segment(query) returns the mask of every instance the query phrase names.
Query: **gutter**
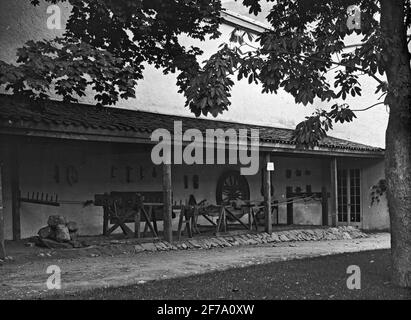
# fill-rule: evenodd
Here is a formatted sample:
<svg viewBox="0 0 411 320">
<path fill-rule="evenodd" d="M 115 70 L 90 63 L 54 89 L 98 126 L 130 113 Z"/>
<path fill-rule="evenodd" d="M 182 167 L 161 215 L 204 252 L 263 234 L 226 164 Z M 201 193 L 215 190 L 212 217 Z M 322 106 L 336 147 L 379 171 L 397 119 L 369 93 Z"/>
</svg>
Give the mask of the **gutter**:
<svg viewBox="0 0 411 320">
<path fill-rule="evenodd" d="M 269 26 L 263 23 L 245 16 L 229 10 L 226 10 L 222 12 L 222 17 L 225 23 L 232 26 L 237 27 L 239 27 L 257 35 L 262 33 L 268 30 L 271 30 Z"/>
</svg>

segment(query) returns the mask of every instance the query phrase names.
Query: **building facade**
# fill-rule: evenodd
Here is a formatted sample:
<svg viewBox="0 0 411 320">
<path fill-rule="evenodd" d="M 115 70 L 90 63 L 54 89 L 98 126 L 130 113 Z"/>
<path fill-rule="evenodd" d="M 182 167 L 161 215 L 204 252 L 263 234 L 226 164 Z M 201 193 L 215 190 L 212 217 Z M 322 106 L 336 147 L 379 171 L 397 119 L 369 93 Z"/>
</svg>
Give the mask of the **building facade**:
<svg viewBox="0 0 411 320">
<path fill-rule="evenodd" d="M 384 195 L 378 203 L 371 205 L 371 188 L 384 178 L 384 150 L 380 148 L 383 132 L 369 125 L 385 128 L 386 114 L 373 114 L 375 121 L 365 121 L 359 117 L 363 125 L 348 126 L 345 130 L 336 128 L 339 135 L 349 139 L 327 138 L 315 149 L 299 149 L 292 142 L 292 128 L 317 106 L 302 111 L 302 107 L 294 104 L 292 98 L 282 93 L 270 96 L 260 94 L 260 88 L 240 82 L 233 91 L 232 110 L 221 118 L 228 122 L 189 118 L 189 110 L 184 110 L 184 98 L 177 93 L 174 75 L 163 76 L 162 72 L 148 66 L 145 78 L 137 87 L 137 98 L 121 102 L 114 108 L 97 108 L 93 106 L 92 92 L 78 104 L 68 105 L 54 100 L 38 108 L 25 101 L 18 100 L 4 92 L 0 97 L 0 122 L 2 175 L 1 179 L 4 205 L 4 229 L 6 239 L 18 239 L 32 236 L 47 223 L 47 217 L 52 214 L 59 214 L 77 222 L 83 235 L 101 234 L 103 224 L 102 207 L 92 205 L 95 195 L 115 191 L 154 191 L 163 192 L 164 188 L 162 177 L 164 166 L 154 165 L 150 155 L 153 147 L 150 133 L 159 128 L 172 129 L 174 121 L 181 121 L 184 128 L 209 129 L 259 129 L 259 169 L 256 174 L 238 178 L 240 164 L 171 164 L 171 187 L 173 202 L 187 201 L 190 195 L 210 203 L 218 203 L 234 179 L 245 200 L 264 201 L 264 185 L 268 155 L 275 168 L 270 174 L 271 198 L 278 207 L 273 217 L 273 224 L 318 225 L 353 225 L 365 229 L 389 229 L 388 209 Z M 25 1 L 1 2 L 3 14 L 7 11 L 0 28 L 2 33 L 0 57 L 9 63 L 15 60 L 15 49 L 29 39 L 51 38 L 62 34 L 63 30 L 49 30 L 45 29 L 46 3 L 34 9 Z M 207 54 L 214 52 L 220 43 L 227 40 L 233 28 L 238 27 L 257 33 L 265 29 L 263 24 L 232 12 L 225 12 L 221 38 L 198 44 Z M 327 199 L 327 213 L 324 217 L 321 201 L 311 200 L 294 202 L 292 215 L 287 207 L 289 195 L 319 193 L 325 190 Z M 24 15 L 19 21 L 27 21 L 36 26 L 8 27 L 14 14 Z M 24 201 L 28 199 L 45 199 L 58 205 L 47 205 Z M 377 147 L 351 141 L 354 136 L 361 142 L 376 140 Z M 62 21 L 67 19 L 70 8 L 64 5 Z M 171 226 L 175 230 L 178 222 L 175 218 Z M 267 127 L 266 117 L 272 125 Z M 368 101 L 366 95 L 360 102 Z M 255 111 L 251 119 L 250 109 Z"/>
<path fill-rule="evenodd" d="M 139 192 L 163 190 L 162 165 L 153 164 L 151 153 L 156 142 L 151 140 L 151 133 L 158 128 L 164 128 L 172 133 L 175 121 L 181 121 L 184 130 L 194 128 L 203 132 L 207 129 L 259 129 L 259 171 L 255 174 L 238 177 L 241 164 L 205 164 L 171 164 L 171 175 L 173 203 L 186 202 L 191 194 L 199 201 L 205 200 L 209 203 L 219 203 L 230 186 L 224 185 L 224 180 L 231 175 L 238 190 L 243 193 L 243 200 L 264 201 L 264 175 L 266 171 L 265 155 L 270 154 L 270 162 L 274 162 L 274 169 L 271 173 L 271 199 L 278 202 L 278 208 L 273 217 L 273 224 L 320 225 L 353 225 L 365 229 L 387 229 L 389 223 L 385 197 L 371 206 L 371 189 L 383 176 L 383 150 L 345 140 L 328 137 L 315 149 L 298 149 L 291 140 L 292 130 L 243 124 L 156 114 L 145 112 L 113 108 L 101 108 L 79 104 L 71 105 L 53 101 L 42 106 L 41 110 L 33 109 L 29 102 L 18 101 L 10 96 L 0 96 L 0 127 L 2 148 L 4 209 L 6 238 L 32 237 L 47 221 L 47 217 L 52 214 L 63 215 L 79 224 L 81 234 L 92 235 L 101 233 L 103 221 L 103 209 L 92 204 L 95 195 L 117 191 Z M 326 190 L 328 207 L 327 217 L 322 216 L 322 203 L 314 200 L 295 202 L 291 220 L 287 213 L 287 193 L 317 193 Z M 45 200 L 46 196 L 57 201 L 59 207 L 27 202 L 23 199 L 38 199 Z M 173 219 L 173 229 L 177 228 L 177 219 Z"/>
</svg>

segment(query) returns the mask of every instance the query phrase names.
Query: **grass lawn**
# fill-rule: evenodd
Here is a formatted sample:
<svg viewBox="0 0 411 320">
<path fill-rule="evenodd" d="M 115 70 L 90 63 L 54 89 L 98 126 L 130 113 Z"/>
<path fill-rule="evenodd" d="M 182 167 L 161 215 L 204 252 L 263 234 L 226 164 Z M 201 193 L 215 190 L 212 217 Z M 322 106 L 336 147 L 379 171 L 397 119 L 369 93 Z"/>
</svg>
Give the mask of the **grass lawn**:
<svg viewBox="0 0 411 320">
<path fill-rule="evenodd" d="M 356 253 L 334 255 L 308 259 L 279 262 L 234 269 L 181 278 L 147 282 L 147 283 L 116 288 L 98 289 L 71 294 L 62 294 L 51 297 L 55 299 L 186 299 L 406 299 L 411 300 L 411 290 L 396 288 L 390 283 L 390 250 L 379 250 Z M 358 265 L 361 270 L 361 290 L 349 290 L 345 284 L 349 276 L 346 271 L 349 265 Z"/>
</svg>

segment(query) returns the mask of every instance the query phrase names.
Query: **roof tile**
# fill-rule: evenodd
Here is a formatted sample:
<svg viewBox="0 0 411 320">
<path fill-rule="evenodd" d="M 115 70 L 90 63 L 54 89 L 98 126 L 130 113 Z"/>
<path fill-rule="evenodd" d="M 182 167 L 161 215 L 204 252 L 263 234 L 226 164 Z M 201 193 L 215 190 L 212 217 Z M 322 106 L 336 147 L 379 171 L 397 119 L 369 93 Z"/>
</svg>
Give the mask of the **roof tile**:
<svg viewBox="0 0 411 320">
<path fill-rule="evenodd" d="M 51 131 L 53 122 L 57 126 L 70 126 L 88 128 L 95 130 L 102 129 L 114 131 L 118 133 L 130 131 L 145 133 L 150 133 L 158 128 L 164 128 L 173 131 L 174 121 L 183 121 L 183 129 L 192 128 L 197 128 L 201 130 L 221 128 L 225 130 L 231 128 L 237 129 L 246 128 L 258 128 L 261 141 L 284 144 L 294 144 L 292 137 L 293 129 L 288 129 L 221 121 L 152 113 L 148 112 L 108 107 L 102 107 L 80 104 L 71 104 L 55 101 L 44 102 L 40 105 L 35 105 L 27 101 L 18 100 L 9 95 L 0 95 L 0 126 L 17 127 L 22 125 L 29 126 L 31 122 L 40 123 L 42 122 L 50 126 Z M 336 149 L 345 149 L 363 151 L 383 151 L 383 149 L 328 136 L 322 140 L 319 146 Z"/>
</svg>

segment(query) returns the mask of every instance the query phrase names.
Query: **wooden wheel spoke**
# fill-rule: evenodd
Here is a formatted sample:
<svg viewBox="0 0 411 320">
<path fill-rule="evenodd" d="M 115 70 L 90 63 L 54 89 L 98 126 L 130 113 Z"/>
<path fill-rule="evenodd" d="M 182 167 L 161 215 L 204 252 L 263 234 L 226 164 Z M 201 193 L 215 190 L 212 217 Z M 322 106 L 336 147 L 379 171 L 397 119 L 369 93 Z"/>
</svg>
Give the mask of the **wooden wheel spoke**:
<svg viewBox="0 0 411 320">
<path fill-rule="evenodd" d="M 243 175 L 242 177 L 238 171 L 226 171 L 219 179 L 217 185 L 216 199 L 218 204 L 224 203 L 227 204 L 237 200 L 249 200 L 250 196 L 249 187 L 247 180 Z M 234 219 L 229 215 L 227 218 L 232 221 Z M 236 213 L 236 216 L 241 217 L 243 212 L 240 212 L 238 216 Z"/>
</svg>

